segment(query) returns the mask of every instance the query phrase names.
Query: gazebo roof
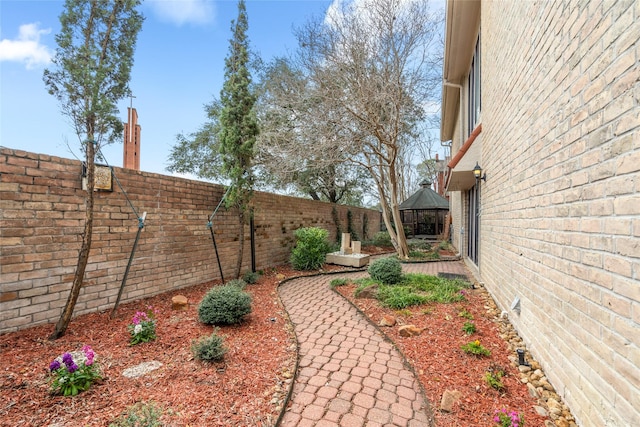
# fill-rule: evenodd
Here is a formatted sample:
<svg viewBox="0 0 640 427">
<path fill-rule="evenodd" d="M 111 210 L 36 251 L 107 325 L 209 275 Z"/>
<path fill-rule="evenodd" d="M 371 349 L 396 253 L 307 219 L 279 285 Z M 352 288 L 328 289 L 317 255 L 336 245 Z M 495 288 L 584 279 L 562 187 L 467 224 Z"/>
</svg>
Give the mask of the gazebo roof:
<svg viewBox="0 0 640 427">
<path fill-rule="evenodd" d="M 400 210 L 412 210 L 449 209 L 449 202 L 444 198 L 430 188 L 431 183 L 425 180 L 420 184 L 421 188 L 402 203 L 399 207 Z"/>
</svg>

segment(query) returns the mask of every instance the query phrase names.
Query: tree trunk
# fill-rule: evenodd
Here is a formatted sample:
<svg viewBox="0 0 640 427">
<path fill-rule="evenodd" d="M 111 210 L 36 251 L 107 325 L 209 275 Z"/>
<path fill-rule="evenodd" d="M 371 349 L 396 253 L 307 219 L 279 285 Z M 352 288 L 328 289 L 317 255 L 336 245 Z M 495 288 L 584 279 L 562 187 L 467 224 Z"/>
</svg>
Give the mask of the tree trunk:
<svg viewBox="0 0 640 427">
<path fill-rule="evenodd" d="M 82 239 L 82 244 L 79 253 L 76 270 L 69 296 L 60 318 L 56 324 L 54 332 L 50 335 L 49 339 L 54 340 L 59 338 L 64 335 L 69 324 L 84 280 L 85 271 L 88 261 L 92 238 L 93 212 L 94 198 L 95 148 L 91 138 L 87 141 L 86 151 L 87 189 L 85 219 L 85 224 Z"/>
<path fill-rule="evenodd" d="M 409 255 L 409 252 L 401 216 L 399 209 L 398 197 L 399 195 L 399 185 L 396 171 L 395 162 L 392 162 L 389 166 L 389 182 L 391 194 L 390 195 L 390 207 L 391 213 L 395 226 L 397 242 L 396 250 L 400 259 L 408 259 Z"/>
<path fill-rule="evenodd" d="M 235 278 L 239 280 L 242 266 L 244 247 L 244 211 L 240 209 L 238 214 L 239 222 L 239 244 L 238 255 L 235 274 Z"/>
</svg>

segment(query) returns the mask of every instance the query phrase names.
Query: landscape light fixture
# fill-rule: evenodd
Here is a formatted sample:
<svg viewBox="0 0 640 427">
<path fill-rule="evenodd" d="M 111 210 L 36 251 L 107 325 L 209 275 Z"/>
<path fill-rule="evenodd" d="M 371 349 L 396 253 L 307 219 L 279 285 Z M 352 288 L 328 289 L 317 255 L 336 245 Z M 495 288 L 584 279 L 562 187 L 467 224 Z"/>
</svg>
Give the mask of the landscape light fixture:
<svg viewBox="0 0 640 427">
<path fill-rule="evenodd" d="M 518 356 L 518 361 L 519 365 L 527 366 L 531 366 L 525 361 L 525 351 L 522 349 L 517 349 L 516 352 Z"/>
<path fill-rule="evenodd" d="M 473 170 L 473 173 L 475 177 L 476 181 L 478 181 L 481 179 L 486 182 L 486 172 L 485 174 L 481 173 L 483 172 L 481 167 L 479 165 L 477 161 L 476 164 Z"/>
</svg>

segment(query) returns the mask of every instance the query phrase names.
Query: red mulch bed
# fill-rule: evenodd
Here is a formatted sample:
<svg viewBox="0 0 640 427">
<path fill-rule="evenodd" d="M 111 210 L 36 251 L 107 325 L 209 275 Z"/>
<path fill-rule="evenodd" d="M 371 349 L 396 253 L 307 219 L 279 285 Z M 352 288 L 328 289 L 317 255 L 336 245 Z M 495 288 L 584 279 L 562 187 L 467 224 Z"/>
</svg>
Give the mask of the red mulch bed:
<svg viewBox="0 0 640 427">
<path fill-rule="evenodd" d="M 296 357 L 294 342 L 285 312 L 277 296 L 277 287 L 282 278 L 301 274 L 286 267 L 271 269 L 256 283 L 245 288 L 253 296 L 252 312 L 241 325 L 221 327 L 217 333 L 222 335 L 229 350 L 223 362 L 211 364 L 194 361 L 190 347 L 194 340 L 212 333 L 215 328 L 199 323 L 197 316 L 197 306 L 203 295 L 216 283 L 207 283 L 121 306 L 113 320 L 107 312 L 79 316 L 72 321 L 65 336 L 55 341 L 47 340 L 54 326 L 44 325 L 0 336 L 0 350 L 4 366 L 0 372 L 0 426 L 106 426 L 137 402 L 152 402 L 163 410 L 163 422 L 171 426 L 273 426 L 280 413 L 280 406 L 287 392 Z M 385 328 L 385 332 L 398 346 L 415 368 L 433 406 L 439 426 L 491 426 L 493 410 L 500 408 L 514 409 L 524 414 L 528 426 L 542 426 L 544 420 L 532 411 L 533 401 L 507 357 L 511 352 L 499 336 L 498 326 L 486 312 L 486 293 L 473 291 L 465 303 L 412 308 L 412 316 L 403 318 L 369 300 L 355 300 L 359 307 L 376 323 L 383 313 L 392 313 L 404 322 L 427 328 L 421 336 L 408 339 L 397 336 L 397 328 Z M 74 397 L 53 396 L 49 392 L 48 366 L 52 359 L 66 351 L 80 350 L 84 344 L 90 345 L 96 353 L 104 378 L 89 389 Z M 150 305 L 158 310 L 157 340 L 129 347 L 127 327 L 136 311 Z M 488 387 L 482 378 L 487 367 L 493 361 L 509 371 L 504 380 L 506 391 L 499 393 Z M 449 415 L 437 410 L 444 389 L 456 389 L 464 393 L 461 401 Z M 153 359 L 164 366 L 141 377 L 130 379 L 121 375 L 125 369 Z M 472 339 L 478 339 L 493 352 L 491 357 L 479 359 L 465 354 L 459 346 Z M 470 338 L 460 331 L 465 320 L 457 315 L 462 306 L 472 313 L 479 332 Z M 171 310 L 171 298 L 178 294 L 186 296 L 191 304 L 186 311 Z M 342 294 L 352 295 L 353 286 L 339 287 Z M 335 270 L 337 266 L 325 266 L 325 270 Z"/>
<path fill-rule="evenodd" d="M 53 325 L 40 326 L 0 336 L 0 348 L 4 366 L 0 372 L 0 388 L 3 398 L 0 404 L 0 426 L 106 426 L 137 401 L 152 402 L 164 409 L 163 421 L 172 426 L 273 426 L 279 414 L 278 404 L 270 403 L 275 396 L 281 401 L 288 388 L 285 383 L 295 365 L 296 353 L 286 316 L 277 296 L 276 289 L 282 274 L 290 276 L 295 274 L 289 267 L 270 270 L 259 282 L 246 288 L 253 298 L 252 311 L 241 325 L 220 327 L 218 334 L 224 336 L 224 344 L 229 350 L 223 362 L 211 364 L 194 360 L 191 350 L 192 341 L 213 332 L 214 328 L 198 322 L 197 305 L 214 283 L 200 285 L 120 306 L 116 318 L 110 319 L 109 312 L 84 315 L 72 320 L 66 334 L 55 342 L 47 339 L 53 330 Z M 49 392 L 48 367 L 52 359 L 66 351 L 80 350 L 84 344 L 90 345 L 96 353 L 104 379 L 76 397 L 51 396 Z M 137 310 L 143 310 L 148 304 L 157 310 L 157 340 L 130 347 L 127 326 Z M 164 366 L 141 377 L 130 379 L 122 375 L 123 370 L 153 359 Z M 187 310 L 175 311 L 170 307 L 173 295 L 186 295 L 190 304 Z"/>
<path fill-rule="evenodd" d="M 520 373 L 509 357 L 514 357 L 514 353 L 500 336 L 500 327 L 494 302 L 484 288 L 467 291 L 466 301 L 449 304 L 429 304 L 411 307 L 408 311 L 396 311 L 381 307 L 376 300 L 354 298 L 355 284 L 335 288 L 339 293 L 346 297 L 377 325 L 384 315 L 394 316 L 399 325 L 411 324 L 424 329 L 421 335 L 407 338 L 399 336 L 397 327 L 379 327 L 405 356 L 416 372 L 431 404 L 437 425 L 450 427 L 493 426 L 494 411 L 500 409 L 514 410 L 523 416 L 527 427 L 544 426 L 544 421 L 550 419 L 536 414 L 533 406 L 538 404 L 536 399 L 529 396 L 527 388 L 520 380 Z M 507 375 L 501 379 L 505 388 L 501 393 L 489 386 L 483 377 L 491 365 L 502 367 Z M 444 390 L 457 390 L 463 394 L 451 413 L 438 410 Z M 464 352 L 460 346 L 479 339 L 482 345 L 492 352 L 489 357 L 477 357 Z M 470 319 L 460 316 L 463 309 L 472 315 L 477 332 L 471 335 L 464 333 L 462 327 Z"/>
</svg>

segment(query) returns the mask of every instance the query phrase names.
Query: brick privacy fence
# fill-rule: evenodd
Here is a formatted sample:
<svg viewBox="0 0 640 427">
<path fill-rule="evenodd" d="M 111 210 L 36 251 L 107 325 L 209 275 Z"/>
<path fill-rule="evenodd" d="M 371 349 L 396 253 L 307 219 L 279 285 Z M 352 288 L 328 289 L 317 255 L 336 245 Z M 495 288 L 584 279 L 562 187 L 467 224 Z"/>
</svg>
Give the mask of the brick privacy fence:
<svg viewBox="0 0 640 427">
<path fill-rule="evenodd" d="M 84 222 L 84 192 L 81 188 L 81 162 L 0 147 L 0 217 L 2 224 L 0 231 L 0 334 L 57 320 L 68 297 L 75 270 Z M 146 211 L 147 215 L 122 297 L 122 303 L 221 278 L 207 220 L 225 192 L 220 185 L 114 167 L 117 177 L 139 215 Z M 76 315 L 113 308 L 138 229 L 138 219 L 114 179 L 114 192 L 96 192 L 92 246 L 84 283 L 74 313 Z M 253 201 L 255 212 L 255 263 L 258 270 L 287 262 L 294 242 L 294 231 L 301 227 L 320 227 L 328 230 L 331 240 L 336 238 L 336 230 L 332 210 L 336 206 L 343 232 L 347 230 L 347 212 L 351 210 L 355 229 L 362 233 L 365 214 L 369 238 L 380 229 L 380 217 L 377 211 L 260 192 L 256 192 Z M 221 207 L 212 223 L 225 279 L 232 278 L 237 260 L 238 236 L 237 215 Z M 245 226 L 243 272 L 251 268 L 249 227 Z"/>
</svg>

